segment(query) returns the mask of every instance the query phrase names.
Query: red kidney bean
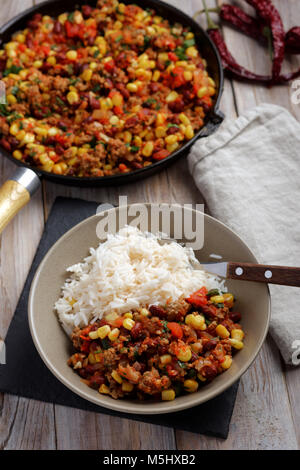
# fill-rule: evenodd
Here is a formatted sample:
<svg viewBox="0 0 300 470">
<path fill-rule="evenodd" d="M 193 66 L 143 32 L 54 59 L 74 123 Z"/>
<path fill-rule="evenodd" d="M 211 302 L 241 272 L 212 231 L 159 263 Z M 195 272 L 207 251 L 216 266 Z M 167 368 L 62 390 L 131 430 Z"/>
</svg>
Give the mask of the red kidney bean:
<svg viewBox="0 0 300 470">
<path fill-rule="evenodd" d="M 3 59 L 1 60 L 0 61 L 0 71 L 4 71 L 6 67 L 6 61 L 7 60 Z"/>
<path fill-rule="evenodd" d="M 142 334 L 143 326 L 141 322 L 136 322 L 132 329 L 131 329 L 130 333 L 133 338 L 137 338 Z"/>
<path fill-rule="evenodd" d="M 82 13 L 84 17 L 85 18 L 86 18 L 90 17 L 93 11 L 92 7 L 88 5 L 83 5 L 82 8 Z"/>
<path fill-rule="evenodd" d="M 234 323 L 238 323 L 241 319 L 241 314 L 238 312 L 231 312 L 229 313 L 229 317 Z"/>
<path fill-rule="evenodd" d="M 56 34 L 61 34 L 62 32 L 62 24 L 57 20 L 56 22 L 55 20 L 53 31 Z"/>
<path fill-rule="evenodd" d="M 10 142 L 11 146 L 13 149 L 17 147 L 18 147 L 18 146 L 20 142 L 15 137 L 11 136 L 10 138 Z"/>
<path fill-rule="evenodd" d="M 11 151 L 11 147 L 10 143 L 5 139 L 3 137 L 0 141 L 0 143 L 7 151 Z"/>
<path fill-rule="evenodd" d="M 64 148 L 60 145 L 56 145 L 55 150 L 55 151 L 58 155 L 62 155 L 64 152 Z"/>
<path fill-rule="evenodd" d="M 157 316 L 161 318 L 165 318 L 167 314 L 167 313 L 163 307 L 155 305 L 151 305 L 149 308 L 150 313 L 154 316 Z"/>
<path fill-rule="evenodd" d="M 217 340 L 211 339 L 213 340 L 209 340 L 203 344 L 203 350 L 204 352 L 209 351 L 213 349 L 217 346 L 218 342 Z"/>
<path fill-rule="evenodd" d="M 139 120 L 137 116 L 133 116 L 129 118 L 125 121 L 124 128 L 127 129 L 133 127 L 137 124 L 138 124 Z"/>
<path fill-rule="evenodd" d="M 132 161 L 131 166 L 136 169 L 140 169 L 143 168 L 143 165 L 137 162 L 133 162 Z"/>
<path fill-rule="evenodd" d="M 31 37 L 27 36 L 26 40 L 26 44 L 28 48 L 32 49 L 33 47 L 33 39 L 32 41 Z"/>
<path fill-rule="evenodd" d="M 83 122 L 87 124 L 90 124 L 93 120 L 93 118 L 90 114 L 86 119 L 85 118 Z"/>
<path fill-rule="evenodd" d="M 153 82 L 155 83 L 151 82 L 149 86 L 151 92 L 154 93 L 158 91 L 160 87 L 157 83 Z"/>
<path fill-rule="evenodd" d="M 182 98 L 179 98 L 174 101 L 170 103 L 168 103 L 168 106 L 171 111 L 175 113 L 179 113 L 183 111 L 185 106 L 185 104 Z"/>
<path fill-rule="evenodd" d="M 89 103 L 92 109 L 99 109 L 100 107 L 100 105 L 99 100 L 98 100 L 92 96 L 89 96 Z"/>
<path fill-rule="evenodd" d="M 129 99 L 130 95 L 129 91 L 126 88 L 124 84 L 120 83 L 119 82 L 116 86 L 117 90 L 118 89 L 125 99 Z"/>
<path fill-rule="evenodd" d="M 167 133 L 169 135 L 176 134 L 178 131 L 178 127 L 174 126 L 172 126 L 168 128 Z"/>
<path fill-rule="evenodd" d="M 208 379 L 213 379 L 217 374 L 217 369 L 215 365 L 211 364 L 212 365 L 205 365 L 201 368 L 200 372 L 202 376 Z"/>
<path fill-rule="evenodd" d="M 87 69 L 89 68 L 89 64 L 85 63 L 86 64 L 82 64 L 80 68 L 80 73 L 81 73 Z"/>
</svg>

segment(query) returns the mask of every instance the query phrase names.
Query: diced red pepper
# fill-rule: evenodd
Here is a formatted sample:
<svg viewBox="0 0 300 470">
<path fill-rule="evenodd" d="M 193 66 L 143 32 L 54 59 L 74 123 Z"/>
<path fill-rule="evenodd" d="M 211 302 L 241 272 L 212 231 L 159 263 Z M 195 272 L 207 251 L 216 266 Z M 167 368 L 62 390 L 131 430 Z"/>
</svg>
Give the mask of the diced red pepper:
<svg viewBox="0 0 300 470">
<path fill-rule="evenodd" d="M 162 160 L 171 154 L 170 153 L 170 152 L 164 149 L 163 149 L 159 151 L 154 153 L 152 157 L 153 157 L 154 160 Z"/>
<path fill-rule="evenodd" d="M 111 61 L 106 62 L 104 65 L 105 70 L 109 72 L 112 72 L 115 67 L 115 63 L 114 60 L 109 60 Z"/>
<path fill-rule="evenodd" d="M 208 301 L 206 295 L 207 297 L 207 291 L 206 287 L 202 287 L 202 288 L 190 295 L 186 300 L 190 303 L 196 307 L 206 306 L 204 305 L 206 305 Z"/>
<path fill-rule="evenodd" d="M 179 323 L 173 322 L 168 322 L 167 325 L 168 329 L 170 330 L 172 335 L 177 338 L 180 339 L 183 337 L 183 332 L 182 328 Z"/>
<path fill-rule="evenodd" d="M 186 81 L 184 77 L 184 68 L 180 66 L 177 66 L 171 71 L 170 76 L 170 86 L 174 89 L 179 87 L 185 84 L 187 82 Z"/>
<path fill-rule="evenodd" d="M 173 52 L 169 52 L 168 55 L 169 60 L 173 61 L 174 62 L 178 61 L 178 59 L 177 55 Z"/>
</svg>

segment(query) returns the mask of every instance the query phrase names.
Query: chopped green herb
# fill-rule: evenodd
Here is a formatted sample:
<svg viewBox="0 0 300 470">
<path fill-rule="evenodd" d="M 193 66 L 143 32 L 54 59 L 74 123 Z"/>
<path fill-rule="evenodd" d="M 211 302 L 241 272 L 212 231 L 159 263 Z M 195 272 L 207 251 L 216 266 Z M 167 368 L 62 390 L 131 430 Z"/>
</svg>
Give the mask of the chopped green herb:
<svg viewBox="0 0 300 470">
<path fill-rule="evenodd" d="M 193 39 L 189 39 L 185 40 L 183 44 L 184 48 L 187 48 L 195 45 L 196 44 L 194 39 L 192 38 Z"/>
<path fill-rule="evenodd" d="M 168 322 L 164 320 L 162 320 L 163 327 L 163 331 L 164 333 L 168 333 L 170 331 L 167 325 Z"/>
<path fill-rule="evenodd" d="M 139 151 L 140 147 L 136 146 L 131 146 L 130 149 L 131 152 L 135 153 Z"/>
<path fill-rule="evenodd" d="M 144 39 L 144 46 L 145 48 L 149 47 L 151 40 L 152 39 L 148 36 L 145 36 Z"/>
<path fill-rule="evenodd" d="M 174 127 L 179 128 L 179 125 L 178 125 L 174 123 L 168 123 L 167 128 L 169 128 Z"/>
<path fill-rule="evenodd" d="M 4 71 L 3 76 L 5 77 L 12 73 L 14 74 L 18 74 L 22 69 L 22 67 L 19 67 L 15 65 L 12 65 L 12 66 Z"/>
<path fill-rule="evenodd" d="M 185 49 L 183 47 L 179 47 L 174 51 L 177 56 L 180 60 L 187 60 L 187 57 L 185 53 Z"/>
<path fill-rule="evenodd" d="M 57 103 L 60 107 L 64 107 L 65 105 L 64 101 L 60 98 L 61 97 L 56 96 L 56 101 Z"/>
<path fill-rule="evenodd" d="M 100 91 L 101 87 L 99 83 L 98 83 L 93 87 L 92 91 L 96 93 L 98 91 Z"/>
<path fill-rule="evenodd" d="M 89 144 L 92 148 L 96 148 L 95 147 L 97 144 L 97 140 L 95 136 L 94 135 L 89 143 Z"/>
<path fill-rule="evenodd" d="M 94 58 L 98 57 L 99 53 L 100 55 L 100 50 L 98 49 L 94 52 L 93 56 Z"/>
<path fill-rule="evenodd" d="M 106 338 L 102 339 L 101 341 L 103 349 L 107 350 L 108 349 L 110 348 L 110 343 L 108 339 Z"/>
<path fill-rule="evenodd" d="M 76 85 L 79 80 L 80 79 L 77 78 L 73 79 L 69 79 L 70 85 Z"/>
<path fill-rule="evenodd" d="M 171 60 L 167 60 L 165 63 L 166 68 L 167 67 L 172 64 L 172 61 Z"/>
<path fill-rule="evenodd" d="M 156 104 L 157 102 L 157 100 L 153 98 L 148 98 L 145 102 L 145 103 L 150 104 Z"/>
<path fill-rule="evenodd" d="M 19 87 L 17 86 L 13 86 L 11 90 L 11 95 L 12 93 L 15 97 L 19 91 Z"/>
<path fill-rule="evenodd" d="M 220 293 L 219 289 L 212 289 L 208 291 L 207 296 L 211 297 L 216 295 L 220 295 Z"/>
<path fill-rule="evenodd" d="M 180 367 L 184 369 L 188 366 L 183 362 L 178 360 L 179 361 L 177 361 Z"/>
<path fill-rule="evenodd" d="M 74 12 L 71 12 L 67 17 L 67 18 L 69 22 L 73 22 L 74 18 Z"/>
<path fill-rule="evenodd" d="M 121 34 L 120 36 L 119 36 L 115 39 L 115 43 L 116 41 L 117 43 L 121 41 L 123 37 Z"/>
<path fill-rule="evenodd" d="M 5 104 L 0 104 L 0 115 L 4 117 L 4 116 L 8 116 L 9 115 L 9 111 L 7 109 Z"/>
<path fill-rule="evenodd" d="M 217 307 L 220 308 L 224 308 L 224 303 L 220 303 L 216 304 Z"/>
</svg>

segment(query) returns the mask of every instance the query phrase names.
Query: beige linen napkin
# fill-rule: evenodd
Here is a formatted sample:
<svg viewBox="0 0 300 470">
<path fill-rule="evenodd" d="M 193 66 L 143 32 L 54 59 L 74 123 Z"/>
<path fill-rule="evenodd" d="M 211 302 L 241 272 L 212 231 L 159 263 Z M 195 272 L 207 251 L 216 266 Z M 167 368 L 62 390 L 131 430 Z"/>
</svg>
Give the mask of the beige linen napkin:
<svg viewBox="0 0 300 470">
<path fill-rule="evenodd" d="M 217 133 L 205 139 L 197 140 L 188 157 L 189 169 L 213 216 L 225 223 L 238 233 L 250 247 L 260 262 L 266 264 L 300 266 L 300 125 L 286 109 L 271 104 L 263 104 L 240 116 L 237 120 L 226 122 Z M 270 331 L 280 350 L 286 363 L 298 365 L 297 354 L 300 349 L 300 288 L 276 286 L 270 285 L 272 305 Z"/>
</svg>

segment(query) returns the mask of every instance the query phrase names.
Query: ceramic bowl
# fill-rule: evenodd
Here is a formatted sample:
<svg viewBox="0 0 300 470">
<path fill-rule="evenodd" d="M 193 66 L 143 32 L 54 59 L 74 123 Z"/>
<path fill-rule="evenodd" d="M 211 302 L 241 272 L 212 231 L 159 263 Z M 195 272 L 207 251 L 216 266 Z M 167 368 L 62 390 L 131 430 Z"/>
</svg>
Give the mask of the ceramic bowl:
<svg viewBox="0 0 300 470">
<path fill-rule="evenodd" d="M 53 309 L 54 304 L 59 297 L 61 288 L 67 277 L 66 268 L 80 261 L 89 254 L 89 247 L 96 247 L 99 242 L 96 232 L 99 216 L 95 215 L 85 220 L 70 230 L 57 241 L 44 258 L 39 267 L 32 283 L 29 300 L 29 324 L 34 343 L 42 359 L 50 370 L 64 385 L 84 399 L 103 407 L 122 412 L 137 414 L 157 414 L 174 412 L 195 406 L 207 401 L 220 394 L 237 381 L 249 367 L 259 352 L 268 330 L 270 314 L 270 299 L 267 284 L 242 281 L 226 281 L 227 289 L 234 294 L 237 300 L 235 309 L 242 313 L 242 325 L 246 335 L 244 348 L 235 354 L 232 367 L 194 393 L 185 395 L 168 402 L 144 402 L 126 399 L 115 400 L 108 396 L 102 395 L 85 385 L 80 378 L 67 364 L 67 359 L 72 353 L 72 344 L 61 326 Z M 211 254 L 221 255 L 223 261 L 252 262 L 257 263 L 256 258 L 241 238 L 225 225 L 208 215 L 204 215 L 204 247 L 195 253 L 200 262 L 212 261 Z M 172 220 L 169 236 L 173 239 L 175 226 Z M 125 208 L 109 209 L 118 216 Z M 151 218 L 151 205 L 147 205 L 148 209 L 147 219 Z"/>
</svg>

